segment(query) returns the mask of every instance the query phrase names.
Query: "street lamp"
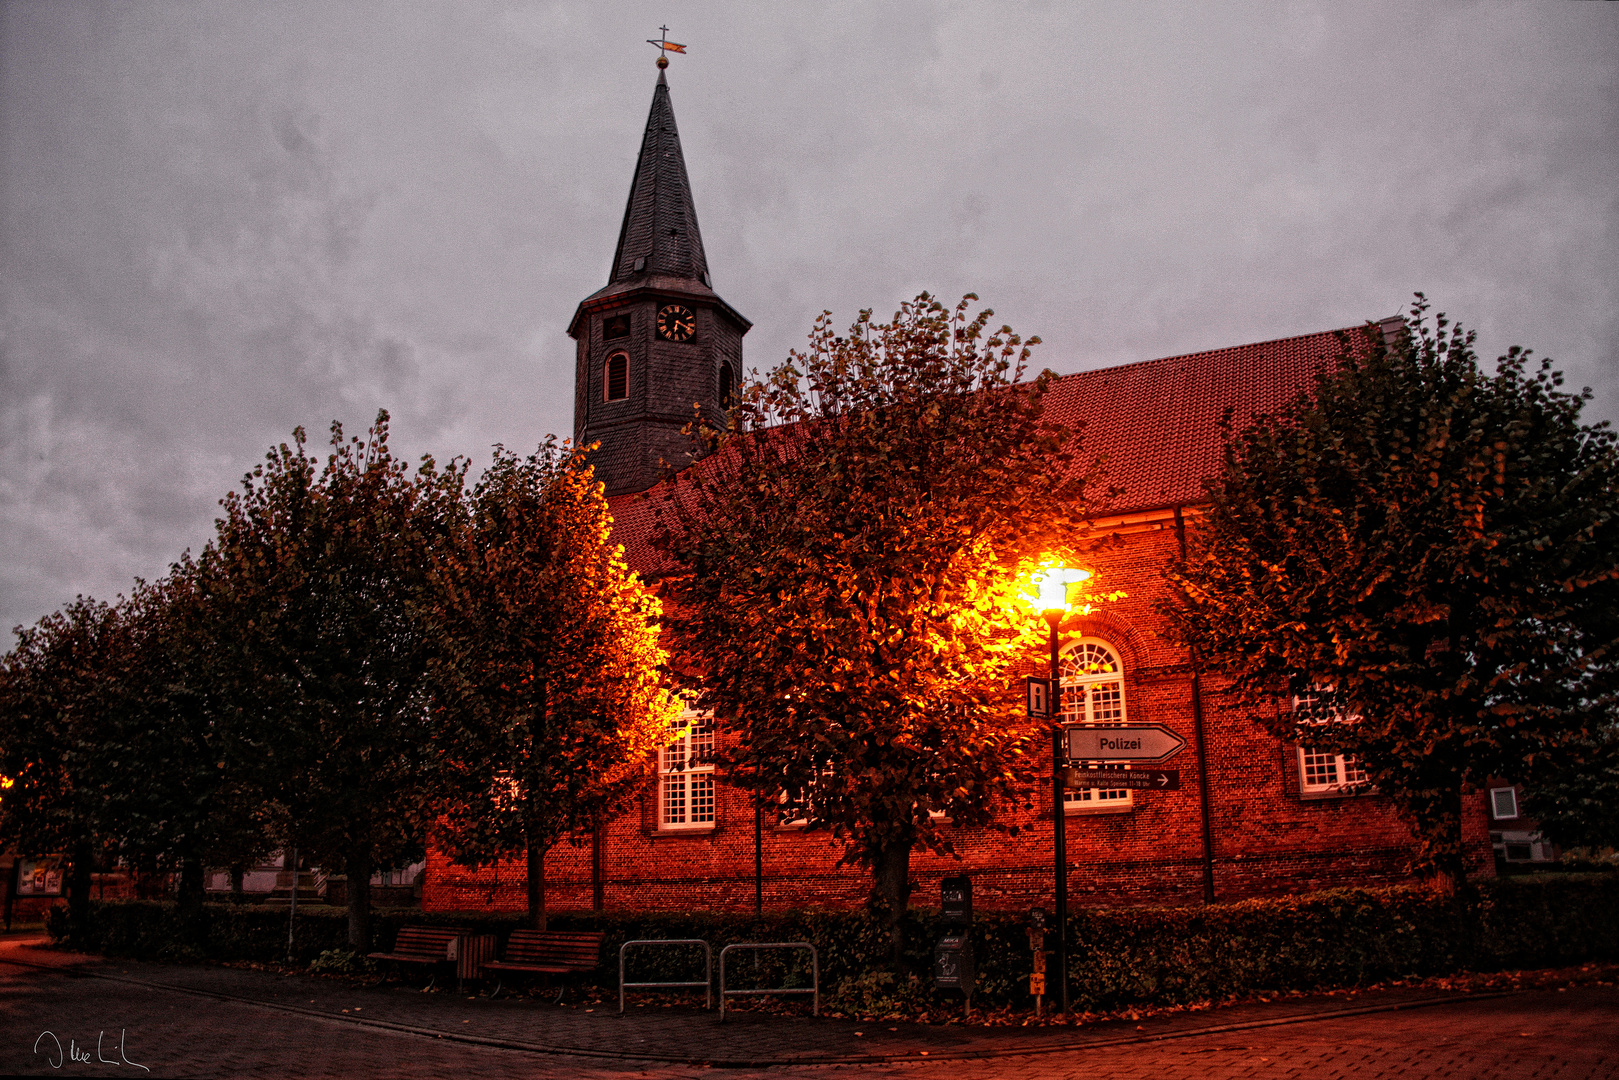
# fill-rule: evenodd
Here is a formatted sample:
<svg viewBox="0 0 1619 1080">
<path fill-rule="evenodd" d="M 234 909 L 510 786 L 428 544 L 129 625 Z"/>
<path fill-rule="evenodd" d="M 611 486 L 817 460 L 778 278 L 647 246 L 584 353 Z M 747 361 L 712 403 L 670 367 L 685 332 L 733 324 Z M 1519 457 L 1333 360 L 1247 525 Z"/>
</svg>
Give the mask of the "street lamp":
<svg viewBox="0 0 1619 1080">
<path fill-rule="evenodd" d="M 1058 565 L 1046 569 L 1035 575 L 1034 582 L 1039 594 L 1035 604 L 1049 627 L 1049 678 L 1051 682 L 1050 702 L 1053 721 L 1053 788 L 1055 896 L 1057 943 L 1057 977 L 1060 988 L 1060 1007 L 1065 1014 L 1069 1008 L 1069 991 L 1067 973 L 1067 870 L 1064 768 L 1065 762 L 1064 729 L 1061 720 L 1061 692 L 1059 662 L 1059 623 L 1072 608 L 1067 599 L 1068 585 L 1090 579 L 1091 571 L 1063 567 Z"/>
</svg>

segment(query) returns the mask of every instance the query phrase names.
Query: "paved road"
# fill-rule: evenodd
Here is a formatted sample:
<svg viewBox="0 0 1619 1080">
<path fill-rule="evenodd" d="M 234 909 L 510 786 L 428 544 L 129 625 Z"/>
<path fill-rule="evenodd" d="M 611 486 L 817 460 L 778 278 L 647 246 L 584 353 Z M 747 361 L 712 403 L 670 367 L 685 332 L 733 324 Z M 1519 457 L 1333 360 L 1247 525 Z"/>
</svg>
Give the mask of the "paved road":
<svg viewBox="0 0 1619 1080">
<path fill-rule="evenodd" d="M 919 1028 L 749 1016 L 719 1025 L 711 1013 L 652 1008 L 620 1017 L 518 1001 L 487 1001 L 211 968 L 105 965 L 76 968 L 65 958 L 7 950 L 0 952 L 0 1072 L 33 1075 L 82 1074 L 177 1077 L 532 1077 L 607 1080 L 623 1077 L 693 1077 L 716 1072 L 702 1065 L 592 1055 L 651 1053 L 678 1057 L 694 1046 L 714 1060 L 835 1057 L 866 1048 L 909 1060 L 853 1064 L 801 1064 L 723 1069 L 733 1077 L 861 1076 L 946 1080 L 1055 1077 L 1221 1080 L 1228 1077 L 1593 1078 L 1619 1077 L 1619 987 L 1595 985 L 1448 1001 L 1407 1009 L 1311 1018 L 1303 1006 L 1222 1010 L 1166 1022 L 1098 1026 L 1083 1033 L 1094 1045 L 1034 1054 L 1015 1053 L 1032 1041 L 1076 1038 L 1080 1032 Z M 533 1045 L 590 1042 L 569 1054 L 470 1044 L 463 1037 Z M 1341 998 L 1314 1004 L 1314 1011 L 1342 1012 L 1348 1002 Z M 24 967 L 6 958 L 59 964 L 55 968 Z M 1222 1032 L 1189 1033 L 1189 1029 L 1251 1024 Z M 1377 998 L 1372 1005 L 1402 1004 L 1399 999 Z"/>
</svg>

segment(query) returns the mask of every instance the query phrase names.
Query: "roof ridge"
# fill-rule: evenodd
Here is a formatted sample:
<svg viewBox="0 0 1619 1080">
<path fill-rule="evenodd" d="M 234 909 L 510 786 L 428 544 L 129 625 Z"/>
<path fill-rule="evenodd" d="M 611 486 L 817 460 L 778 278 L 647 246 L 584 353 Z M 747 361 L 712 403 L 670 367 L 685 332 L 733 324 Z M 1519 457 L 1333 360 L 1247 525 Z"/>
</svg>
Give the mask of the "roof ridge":
<svg viewBox="0 0 1619 1080">
<path fill-rule="evenodd" d="M 1070 379 L 1179 360 L 1187 360 L 1271 345 L 1335 335 L 1363 328 L 1364 324 L 1358 324 L 1354 326 L 1294 335 L 1261 341 L 1176 354 L 1151 359 L 1135 361 L 1105 367 L 1091 368 L 1059 375 L 1058 383 Z"/>
</svg>

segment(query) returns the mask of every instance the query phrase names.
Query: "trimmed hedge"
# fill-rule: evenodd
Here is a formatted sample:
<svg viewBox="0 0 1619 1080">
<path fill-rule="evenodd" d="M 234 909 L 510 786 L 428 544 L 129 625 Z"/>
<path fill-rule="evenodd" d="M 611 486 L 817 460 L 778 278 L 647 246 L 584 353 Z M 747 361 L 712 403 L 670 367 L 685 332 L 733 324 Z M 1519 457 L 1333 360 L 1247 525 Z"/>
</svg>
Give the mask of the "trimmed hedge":
<svg viewBox="0 0 1619 1080">
<path fill-rule="evenodd" d="M 1483 971 L 1619 959 L 1619 874 L 1593 874 L 1503 879 L 1481 883 L 1471 903 L 1455 904 L 1416 887 L 1339 890 L 1202 907 L 1076 910 L 1069 922 L 1072 999 L 1076 1008 L 1096 1011 L 1143 1004 L 1180 1004 L 1264 991 L 1321 989 L 1468 970 Z M 559 914 L 549 920 L 554 929 L 593 929 L 605 932 L 603 960 L 593 979 L 603 989 L 616 989 L 618 947 L 628 939 L 698 938 L 710 942 L 717 962 L 721 946 L 738 941 L 811 941 L 818 948 L 824 993 L 885 965 L 887 937 L 882 925 L 863 912 L 804 911 L 769 915 L 661 913 Z M 64 911 L 54 911 L 48 928 L 59 943 L 87 951 L 135 957 L 189 959 L 202 955 L 174 944 L 182 939 L 172 903 L 127 901 L 93 904 L 87 926 L 70 928 Z M 1023 917 L 988 911 L 977 916 L 972 932 L 979 976 L 976 999 L 986 1005 L 1032 1003 L 1026 991 L 1031 962 Z M 219 960 L 279 962 L 286 959 L 287 911 L 248 906 L 209 905 L 206 957 Z M 404 924 L 458 924 L 505 937 L 523 918 L 383 909 L 372 917 L 377 946 L 386 949 Z M 808 964 L 795 955 L 745 954 L 728 969 L 728 984 L 761 986 L 806 985 Z M 319 908 L 298 913 L 294 957 L 305 964 L 327 950 L 346 948 L 346 913 Z M 689 979 L 700 969 L 700 951 L 668 948 L 631 953 L 630 981 Z M 937 911 L 913 909 L 906 914 L 907 966 L 926 973 L 941 929 Z"/>
</svg>

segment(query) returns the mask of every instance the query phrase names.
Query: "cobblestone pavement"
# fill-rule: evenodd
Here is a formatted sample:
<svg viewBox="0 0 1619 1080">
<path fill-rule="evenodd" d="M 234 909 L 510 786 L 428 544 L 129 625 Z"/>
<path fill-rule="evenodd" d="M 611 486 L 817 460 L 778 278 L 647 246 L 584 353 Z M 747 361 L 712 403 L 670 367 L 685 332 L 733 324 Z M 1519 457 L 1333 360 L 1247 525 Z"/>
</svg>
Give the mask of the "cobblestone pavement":
<svg viewBox="0 0 1619 1080">
<path fill-rule="evenodd" d="M 518 1000 L 495 1000 L 206 967 L 101 962 L 41 951 L 0 947 L 0 1072 L 45 1076 L 86 1072 L 135 1076 L 352 1077 L 691 1077 L 713 1072 L 703 1062 L 730 1064 L 724 1074 L 740 1078 L 850 1075 L 949 1080 L 1034 1077 L 1219 1078 L 1243 1076 L 1496 1078 L 1503 1077 L 1609 1078 L 1619 1076 L 1619 988 L 1598 985 L 1421 1002 L 1415 993 L 1308 999 L 1074 1029 L 973 1029 L 736 1015 L 724 1022 L 699 1010 L 643 1006 L 620 1018 L 612 1006 L 591 1012 Z"/>
</svg>

